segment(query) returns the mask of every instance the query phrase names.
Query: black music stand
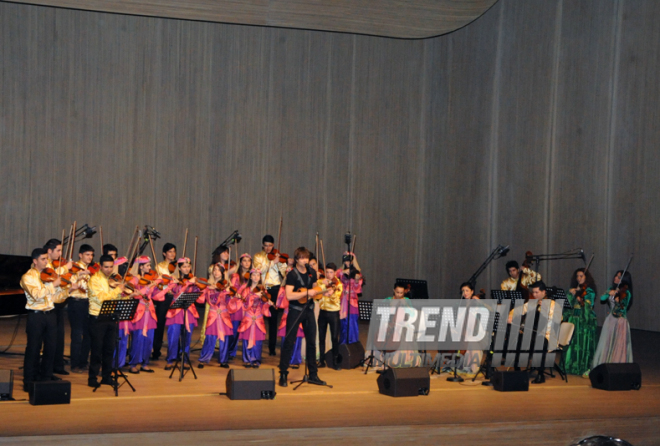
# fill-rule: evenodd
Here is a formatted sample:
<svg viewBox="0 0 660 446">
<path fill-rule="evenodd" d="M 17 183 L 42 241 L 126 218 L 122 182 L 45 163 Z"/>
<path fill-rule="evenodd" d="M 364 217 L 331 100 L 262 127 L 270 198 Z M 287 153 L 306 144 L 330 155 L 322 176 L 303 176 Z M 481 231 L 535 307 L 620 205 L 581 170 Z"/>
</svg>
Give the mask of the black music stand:
<svg viewBox="0 0 660 446">
<path fill-rule="evenodd" d="M 407 294 L 409 299 L 429 299 L 427 280 L 407 279 L 397 278 L 394 283 L 399 283 L 403 284 L 410 285 L 410 290 Z"/>
<path fill-rule="evenodd" d="M 184 322 L 181 326 L 179 338 L 179 349 L 180 351 L 176 361 L 173 367 L 169 378 L 171 379 L 175 370 L 178 368 L 180 371 L 179 381 L 181 381 L 185 375 L 185 366 L 186 360 L 189 365 L 189 370 L 193 373 L 195 380 L 197 377 L 189 357 L 185 350 L 185 333 L 186 329 L 185 324 L 185 313 L 190 306 L 198 299 L 201 294 L 200 292 L 194 292 L 190 293 L 184 293 L 171 303 L 170 309 L 182 309 L 184 312 Z"/>
<path fill-rule="evenodd" d="M 560 299 L 564 299 L 562 311 L 572 310 L 572 306 L 569 300 L 566 296 L 565 290 L 561 288 L 552 286 L 547 288 L 547 295 L 550 299 L 555 300 Z"/>
<path fill-rule="evenodd" d="M 372 311 L 373 303 L 372 301 L 358 300 L 358 304 L 359 318 L 360 321 L 370 321 Z M 369 368 L 373 368 L 376 367 L 376 362 L 383 362 L 375 358 L 374 351 L 375 350 L 371 350 L 369 355 L 361 361 L 361 366 L 366 366 L 364 373 L 367 374 Z"/>
<path fill-rule="evenodd" d="M 119 368 L 119 344 L 120 340 L 119 327 L 119 322 L 132 320 L 135 314 L 139 301 L 138 299 L 129 298 L 129 299 L 106 300 L 102 304 L 98 317 L 98 321 L 111 321 L 115 323 L 116 334 L 113 367 L 112 374 L 114 378 L 112 386 L 117 397 L 118 395 L 118 388 L 125 383 L 135 392 L 136 391 L 126 376 Z M 121 385 L 118 381 L 120 376 L 124 381 Z M 97 386 L 92 392 L 96 392 Z"/>
</svg>

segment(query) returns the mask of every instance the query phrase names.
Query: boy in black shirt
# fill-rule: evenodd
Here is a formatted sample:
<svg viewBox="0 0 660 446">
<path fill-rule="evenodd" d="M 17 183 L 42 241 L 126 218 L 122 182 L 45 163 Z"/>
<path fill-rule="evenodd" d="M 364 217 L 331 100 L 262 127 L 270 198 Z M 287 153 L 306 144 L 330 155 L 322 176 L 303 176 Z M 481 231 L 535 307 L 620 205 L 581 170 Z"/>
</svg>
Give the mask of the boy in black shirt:
<svg viewBox="0 0 660 446">
<path fill-rule="evenodd" d="M 302 323 L 306 341 L 306 358 L 309 374 L 308 382 L 312 384 L 323 385 L 327 384 L 318 377 L 316 359 L 316 323 L 313 310 L 312 299 L 316 296 L 321 297 L 329 281 L 320 281 L 320 285 L 315 288 L 317 280 L 316 272 L 308 266 L 310 252 L 304 247 L 299 247 L 294 254 L 295 266 L 286 276 L 286 296 L 289 301 L 289 311 L 286 322 L 286 334 L 281 352 L 280 365 L 280 375 L 279 386 L 287 387 L 288 368 L 296 339 L 297 329 L 293 328 Z"/>
</svg>

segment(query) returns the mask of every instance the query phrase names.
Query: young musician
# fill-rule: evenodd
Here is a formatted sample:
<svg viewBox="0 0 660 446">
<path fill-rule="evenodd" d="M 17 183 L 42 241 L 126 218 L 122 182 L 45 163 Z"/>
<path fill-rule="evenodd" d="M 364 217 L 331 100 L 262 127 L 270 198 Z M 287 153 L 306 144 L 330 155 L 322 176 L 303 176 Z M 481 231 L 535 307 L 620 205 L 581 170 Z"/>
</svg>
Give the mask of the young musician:
<svg viewBox="0 0 660 446">
<path fill-rule="evenodd" d="M 630 330 L 627 314 L 631 297 L 632 281 L 630 275 L 622 276 L 623 271 L 618 271 L 613 278 L 613 282 L 605 294 L 600 297 L 601 302 L 607 302 L 609 306 L 609 311 L 602 328 L 598 344 L 592 362 L 592 369 L 603 363 L 633 363 L 633 357 Z"/>
<path fill-rule="evenodd" d="M 313 289 L 317 279 L 316 274 L 308 265 L 310 253 L 306 248 L 300 247 L 294 252 L 295 266 L 292 271 L 287 274 L 286 281 L 286 296 L 289 301 L 289 313 L 287 317 L 286 329 L 287 331 L 280 359 L 280 375 L 279 386 L 287 387 L 288 368 L 295 343 L 297 325 L 301 323 L 305 334 L 306 346 L 306 357 L 309 373 L 308 383 L 325 386 L 325 382 L 318 377 L 318 370 L 316 362 L 316 323 L 309 299 L 324 291 L 328 283 L 327 278 L 320 290 Z M 308 299 L 306 303 L 299 302 Z"/>
<path fill-rule="evenodd" d="M 209 363 L 214 353 L 216 342 L 219 346 L 218 361 L 223 368 L 229 368 L 229 341 L 233 333 L 233 327 L 231 319 L 231 314 L 235 312 L 239 308 L 235 305 L 229 305 L 230 297 L 227 289 L 218 289 L 217 286 L 209 286 L 204 290 L 203 295 L 206 302 L 209 306 L 209 311 L 207 311 L 207 317 L 204 342 L 200 354 L 199 363 L 198 368 L 203 368 L 205 364 Z M 217 262 L 213 267 L 212 274 L 216 284 L 222 281 L 225 275 L 224 268 Z"/>
<path fill-rule="evenodd" d="M 125 288 L 123 284 L 118 284 L 115 288 L 111 288 L 108 278 L 112 273 L 114 265 L 112 257 L 105 255 L 100 258 L 100 271 L 91 276 L 88 285 L 89 315 L 89 326 L 91 342 L 91 354 L 88 381 L 89 387 L 100 387 L 97 378 L 100 372 L 102 377 L 101 384 L 113 385 L 113 381 L 111 376 L 113 355 L 115 350 L 115 340 L 117 336 L 115 323 L 110 320 L 98 320 L 101 307 L 104 301 L 121 298 Z"/>
<path fill-rule="evenodd" d="M 565 312 L 564 317 L 569 322 L 574 324 L 574 333 L 570 344 L 565 354 L 565 364 L 566 372 L 570 374 L 588 376 L 595 351 L 596 341 L 597 317 L 594 308 L 596 293 L 596 287 L 590 272 L 584 268 L 578 268 L 573 274 L 567 296 L 572 308 L 571 310 Z"/>
<path fill-rule="evenodd" d="M 545 329 L 544 341 L 543 346 L 534 346 L 534 350 L 543 350 L 542 366 L 537 368 L 538 374 L 533 382 L 537 384 L 545 382 L 544 372 L 545 354 L 547 351 L 552 322 L 556 305 L 554 300 L 550 300 L 550 307 L 548 315 L 547 325 Z M 548 298 L 547 293 L 547 287 L 543 281 L 538 281 L 533 283 L 529 286 L 530 294 L 530 301 L 535 300 L 541 301 Z M 538 323 L 537 315 L 530 314 L 526 316 L 526 321 L 530 322 L 530 317 L 532 317 L 531 321 L 534 325 Z M 527 315 L 529 302 L 525 302 L 522 307 L 522 315 Z M 510 311 L 507 323 L 511 325 L 515 309 Z M 541 309 L 541 302 L 538 302 L 536 309 L 537 314 Z M 539 327 L 539 329 L 543 329 L 543 327 Z"/>
<path fill-rule="evenodd" d="M 160 277 L 148 284 L 140 284 L 140 278 L 151 272 L 151 259 L 147 256 L 141 256 L 136 259 L 138 266 L 138 276 L 132 278 L 131 283 L 137 292 L 134 297 L 140 301 L 130 326 L 131 345 L 129 355 L 129 373 L 137 374 L 141 371 L 147 373 L 154 373 L 153 369 L 149 369 L 149 361 L 153 343 L 154 332 L 157 325 L 157 317 L 154 302 L 164 301 L 165 295 L 176 285 L 172 281 L 160 291 L 157 286 L 163 281 Z"/>
<path fill-rule="evenodd" d="M 171 370 L 180 352 L 179 347 L 179 339 L 181 335 L 181 327 L 185 326 L 184 351 L 189 355 L 192 332 L 197 325 L 199 315 L 194 304 L 191 304 L 185 311 L 180 308 L 168 310 L 166 316 L 168 347 L 167 364 L 164 370 Z M 198 292 L 199 288 L 195 284 L 196 278 L 191 276 L 186 279 L 191 273 L 192 266 L 189 258 L 186 257 L 178 259 L 178 267 L 181 274 L 181 284 L 177 284 L 171 291 L 174 296 L 173 303 L 184 293 Z M 200 295 L 196 302 L 199 303 L 204 303 L 204 296 Z"/>
<path fill-rule="evenodd" d="M 463 355 L 462 371 L 468 373 L 477 373 L 483 359 L 483 350 L 467 350 Z M 480 297 L 475 292 L 474 285 L 469 282 L 463 282 L 460 287 L 462 299 L 471 300 L 480 300 Z"/>
<path fill-rule="evenodd" d="M 364 282 L 356 257 L 353 253 L 345 252 L 342 259 L 343 265 L 343 270 L 337 271 L 337 275 L 343 286 L 343 292 L 341 300 L 340 318 L 341 326 L 340 344 L 359 342 L 359 337 L 358 318 L 359 314 L 358 303 L 358 295 L 362 293 L 362 289 Z"/>
<path fill-rule="evenodd" d="M 31 252 L 32 266 L 21 278 L 20 285 L 26 296 L 27 321 L 26 326 L 27 342 L 24 359 L 23 390 L 28 392 L 32 382 L 44 380 L 60 380 L 53 373 L 53 367 L 57 326 L 56 316 L 54 310 L 54 302 L 60 302 L 66 299 L 67 294 L 60 286 L 61 282 L 60 277 L 49 283 L 43 283 L 39 275 L 48 265 L 48 258 L 47 251 L 42 248 L 36 248 Z M 43 345 L 43 356 L 39 356 Z"/>
<path fill-rule="evenodd" d="M 263 283 L 268 291 L 272 302 L 276 302 L 279 290 L 286 273 L 287 263 L 281 263 L 279 253 L 275 254 L 273 261 L 268 259 L 268 255 L 272 253 L 274 248 L 274 238 L 270 235 L 265 235 L 262 240 L 262 251 L 254 255 L 253 263 L 253 267 L 260 270 Z M 278 318 L 281 318 L 282 310 L 275 307 L 270 307 L 270 316 L 267 318 L 268 322 L 268 340 L 269 356 L 276 356 L 276 350 Z"/>
<path fill-rule="evenodd" d="M 157 319 L 157 326 L 154 332 L 153 351 L 151 359 L 156 360 L 160 359 L 166 320 L 166 315 L 173 299 L 172 293 L 167 293 L 163 301 L 155 302 L 155 306 Z M 164 260 L 157 264 L 156 271 L 160 276 L 164 275 L 168 275 L 178 279 L 179 277 L 179 269 L 176 263 L 177 255 L 177 250 L 175 245 L 171 243 L 165 243 L 162 249 L 162 253 Z M 169 271 L 171 264 L 174 268 L 174 272 Z"/>
<path fill-rule="evenodd" d="M 112 244 L 104 244 L 102 248 L 103 250 L 103 255 L 107 255 L 111 257 L 113 261 L 117 259 L 118 257 L 118 251 L 117 247 Z"/>
<path fill-rule="evenodd" d="M 68 316 L 71 328 L 70 361 L 71 371 L 75 373 L 84 373 L 88 368 L 88 361 L 90 350 L 89 321 L 89 303 L 87 293 L 89 276 L 75 274 L 72 279 L 72 283 L 78 283 L 77 289 L 69 291 L 68 308 Z M 93 262 L 94 254 L 94 250 L 89 244 L 84 244 L 80 246 L 78 255 L 79 259 L 75 264 L 79 268 L 86 272 L 88 266 Z"/>
<path fill-rule="evenodd" d="M 541 280 L 541 275 L 527 267 L 520 268 L 519 263 L 513 260 L 506 263 L 506 270 L 509 276 L 508 278 L 501 282 L 501 290 L 516 291 L 519 287 L 519 285 L 525 288 L 529 288 L 532 284 Z"/>
<path fill-rule="evenodd" d="M 259 290 L 259 285 L 261 285 L 261 271 L 254 268 L 250 272 L 250 280 L 248 285 L 243 287 L 240 292 L 244 300 L 243 308 L 244 316 L 238 329 L 239 337 L 242 341 L 244 366 L 257 368 L 260 366 L 262 357 L 262 344 L 266 337 L 266 330 L 264 318 L 270 315 L 269 308 L 273 304 L 269 299 L 268 293 Z M 264 302 L 262 297 L 268 300 Z"/>
<path fill-rule="evenodd" d="M 239 267 L 236 273 L 231 276 L 230 284 L 236 291 L 235 295 L 230 298 L 230 302 L 236 310 L 230 316 L 232 323 L 232 334 L 228 342 L 229 356 L 230 361 L 236 357 L 239 336 L 238 329 L 240 324 L 243 319 L 243 308 L 244 302 L 240 291 L 247 285 L 250 272 L 252 268 L 252 257 L 246 253 L 240 256 L 239 263 Z"/>
<path fill-rule="evenodd" d="M 326 346 L 326 337 L 328 326 L 330 329 L 330 334 L 333 358 L 337 358 L 339 343 L 340 321 L 339 313 L 341 304 L 341 297 L 343 293 L 343 285 L 336 276 L 337 266 L 333 263 L 328 263 L 325 268 L 326 279 L 330 282 L 331 288 L 324 292 L 320 302 L 320 309 L 318 321 L 319 335 L 319 343 L 321 350 L 319 364 L 320 369 L 326 366 L 325 356 Z M 322 284 L 317 282 L 318 286 Z"/>
<path fill-rule="evenodd" d="M 66 300 L 55 304 L 54 309 L 57 321 L 56 343 L 54 361 L 54 373 L 61 375 L 69 375 L 64 366 L 65 311 L 66 304 Z M 62 242 L 57 239 L 51 239 L 42 247 L 47 250 L 48 260 L 48 267 L 53 268 L 60 275 L 66 274 L 72 268 L 72 262 L 68 259 L 62 259 L 68 262 L 64 265 L 60 265 L 57 269 L 52 266 L 54 261 L 60 260 L 62 252 Z"/>
</svg>

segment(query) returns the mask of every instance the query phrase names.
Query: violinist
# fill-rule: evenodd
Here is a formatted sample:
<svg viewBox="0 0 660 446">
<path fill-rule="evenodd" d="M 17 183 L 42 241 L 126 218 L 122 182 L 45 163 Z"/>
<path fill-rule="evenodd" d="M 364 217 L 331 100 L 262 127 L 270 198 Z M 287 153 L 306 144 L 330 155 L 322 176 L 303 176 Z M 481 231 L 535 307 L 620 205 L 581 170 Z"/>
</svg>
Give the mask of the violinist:
<svg viewBox="0 0 660 446">
<path fill-rule="evenodd" d="M 115 288 L 110 287 L 109 279 L 115 266 L 112 257 L 105 255 L 99 261 L 101 269 L 90 277 L 87 290 L 89 305 L 89 327 L 91 342 L 91 353 L 88 380 L 88 386 L 96 388 L 101 384 L 114 385 L 111 375 L 112 369 L 112 361 L 115 349 L 115 340 L 117 336 L 116 325 L 112 320 L 98 320 L 101 307 L 104 301 L 121 298 L 125 288 L 124 284 L 118 284 Z M 96 379 L 100 372 L 102 379 L 100 384 Z"/>
<path fill-rule="evenodd" d="M 564 315 L 564 319 L 574 324 L 574 333 L 570 344 L 564 356 L 566 373 L 588 377 L 595 351 L 596 341 L 597 318 L 594 308 L 596 293 L 596 286 L 590 272 L 584 268 L 579 268 L 574 272 L 570 282 L 571 287 L 566 294 L 571 306 L 571 310 L 567 310 Z"/>
<path fill-rule="evenodd" d="M 192 332 L 197 325 L 199 314 L 194 304 L 185 309 L 180 308 L 174 309 L 168 309 L 166 316 L 166 321 L 168 345 L 167 364 L 164 370 L 171 370 L 177 358 L 180 354 L 179 347 L 179 339 L 182 333 L 181 327 L 185 326 L 184 351 L 189 355 Z M 172 289 L 172 293 L 174 296 L 173 302 L 184 293 L 191 293 L 200 291 L 198 287 L 195 285 L 196 279 L 192 274 L 192 266 L 189 258 L 186 257 L 178 259 L 178 269 L 180 272 L 180 283 L 175 285 Z M 196 303 L 204 303 L 204 298 L 201 293 Z"/>
<path fill-rule="evenodd" d="M 229 280 L 232 275 L 238 271 L 238 265 L 234 261 L 230 260 L 230 254 L 228 246 L 220 245 L 214 252 L 212 256 L 212 262 L 209 268 L 208 274 L 209 280 L 213 283 L 215 283 L 214 276 L 212 271 L 216 264 L 220 264 L 224 271 L 222 279 Z"/>
<path fill-rule="evenodd" d="M 337 275 L 343 286 L 343 292 L 341 301 L 340 318 L 341 329 L 340 340 L 340 344 L 359 342 L 359 337 L 358 318 L 359 314 L 358 305 L 358 295 L 362 293 L 362 289 L 364 282 L 361 271 L 354 253 L 348 252 L 344 252 L 342 259 L 343 266 L 342 270 L 337 271 Z"/>
<path fill-rule="evenodd" d="M 276 302 L 280 287 L 286 274 L 287 263 L 281 261 L 279 252 L 274 249 L 274 237 L 271 235 L 265 235 L 262 240 L 262 251 L 254 255 L 253 263 L 253 267 L 260 270 L 263 283 L 269 293 L 272 302 Z M 282 314 L 282 310 L 275 307 L 270 307 L 270 316 L 267 318 L 268 322 L 268 342 L 269 356 L 276 356 L 276 350 L 278 319 L 280 319 Z"/>
<path fill-rule="evenodd" d="M 248 280 L 252 266 L 252 258 L 249 254 L 245 253 L 239 257 L 239 267 L 236 273 L 230 275 L 230 285 L 236 291 L 230 299 L 231 304 L 236 308 L 236 311 L 232 312 L 230 317 L 232 322 L 232 334 L 230 338 L 228 347 L 229 351 L 229 361 L 233 360 L 236 356 L 239 336 L 238 329 L 240 324 L 243 319 L 243 288 L 248 285 Z"/>
<path fill-rule="evenodd" d="M 129 355 L 129 373 L 136 374 L 142 372 L 153 373 L 153 369 L 149 368 L 149 359 L 153 344 L 153 338 L 157 323 L 157 317 L 154 302 L 164 301 L 165 295 L 175 286 L 174 281 L 160 291 L 157 285 L 163 281 L 151 268 L 151 259 L 147 256 L 142 255 L 135 260 L 138 267 L 137 275 L 131 279 L 131 283 L 136 291 L 135 298 L 140 300 L 133 319 L 130 324 L 131 345 Z"/>
<path fill-rule="evenodd" d="M 462 371 L 466 373 L 477 373 L 483 359 L 483 350 L 466 350 L 463 354 Z M 465 282 L 460 285 L 461 297 L 468 300 L 480 300 L 481 296 L 475 293 L 474 285 L 469 282 Z"/>
<path fill-rule="evenodd" d="M 165 331 L 166 315 L 173 299 L 172 293 L 167 293 L 163 301 L 159 301 L 155 302 L 155 307 L 157 318 L 157 326 L 154 332 L 153 350 L 151 359 L 156 360 L 160 359 L 164 333 Z M 171 243 L 165 243 L 162 249 L 162 253 L 164 260 L 157 264 L 156 271 L 160 276 L 167 275 L 171 276 L 178 280 L 179 276 L 179 269 L 176 263 L 177 255 L 177 249 L 175 245 Z"/>
<path fill-rule="evenodd" d="M 613 283 L 600 298 L 601 302 L 607 302 L 609 306 L 609 311 L 602 328 L 592 363 L 592 369 L 603 363 L 633 363 L 633 358 L 630 329 L 627 317 L 627 313 L 631 297 L 632 282 L 629 275 L 622 276 L 623 271 L 617 271 L 613 279 Z"/>
<path fill-rule="evenodd" d="M 318 321 L 320 353 L 319 368 L 326 367 L 325 357 L 326 347 L 326 335 L 329 326 L 330 334 L 332 353 L 334 359 L 338 356 L 340 321 L 339 314 L 341 302 L 341 297 L 343 293 L 343 285 L 336 276 L 337 266 L 333 263 L 328 263 L 325 268 L 325 274 L 326 278 L 330 283 L 330 288 L 324 292 L 320 302 L 320 309 Z"/>
<path fill-rule="evenodd" d="M 256 368 L 260 366 L 262 358 L 262 346 L 263 342 L 266 338 L 266 330 L 264 318 L 270 315 L 269 309 L 273 304 L 267 291 L 263 286 L 261 279 L 261 270 L 254 268 L 250 272 L 249 284 L 240 290 L 243 298 L 243 318 L 238 329 L 239 337 L 242 341 L 242 350 L 244 366 Z"/>
<path fill-rule="evenodd" d="M 229 368 L 229 342 L 233 334 L 233 327 L 231 318 L 231 314 L 237 311 L 238 305 L 230 305 L 230 299 L 229 284 L 225 282 L 225 287 L 221 287 L 226 273 L 220 263 L 215 263 L 212 269 L 212 280 L 215 285 L 210 285 L 204 290 L 203 295 L 206 302 L 209 306 L 205 328 L 205 333 L 204 342 L 200 354 L 199 363 L 198 368 L 202 368 L 209 363 L 214 354 L 216 343 L 219 345 L 218 362 L 222 368 Z"/>
<path fill-rule="evenodd" d="M 66 300 L 55 304 L 54 310 L 57 321 L 57 327 L 56 342 L 54 362 L 54 373 L 62 375 L 70 375 L 65 369 L 64 364 L 65 314 Z M 72 266 L 72 262 L 68 259 L 64 259 L 60 262 L 62 254 L 62 241 L 53 238 L 47 241 L 43 248 L 47 250 L 49 262 L 48 266 L 54 269 L 60 276 L 69 272 Z M 55 269 L 54 264 L 58 262 L 61 264 Z"/>
<path fill-rule="evenodd" d="M 501 290 L 515 291 L 520 289 L 521 287 L 527 289 L 532 284 L 541 280 L 541 275 L 534 271 L 524 264 L 521 269 L 517 261 L 513 260 L 506 263 L 506 270 L 509 276 L 508 278 L 501 282 Z"/>
<path fill-rule="evenodd" d="M 289 302 L 286 296 L 286 287 L 281 287 L 275 305 L 276 307 L 282 309 L 282 316 L 279 323 L 277 335 L 281 338 L 281 345 L 284 345 L 284 341 L 286 334 L 286 321 L 289 311 Z M 296 334 L 296 340 L 289 364 L 293 369 L 298 369 L 302 361 L 302 340 L 305 336 L 302 328 L 302 324 L 300 324 Z M 292 270 L 292 266 L 288 265 L 287 261 L 287 274 Z"/>
<path fill-rule="evenodd" d="M 79 260 L 72 265 L 72 269 L 81 269 L 72 278 L 72 283 L 78 284 L 78 288 L 69 291 L 68 308 L 68 317 L 71 328 L 70 361 L 71 371 L 75 373 L 85 373 L 88 368 L 88 360 L 90 351 L 89 320 L 89 302 L 87 294 L 89 275 L 82 274 L 93 261 L 95 251 L 89 244 L 84 244 L 80 246 L 78 255 Z"/>
<path fill-rule="evenodd" d="M 304 331 L 306 343 L 306 359 L 309 372 L 309 384 L 323 385 L 327 384 L 318 377 L 318 369 L 316 361 L 316 321 L 308 299 L 324 291 L 324 287 L 329 283 L 326 278 L 320 290 L 313 288 L 317 280 L 316 272 L 307 266 L 311 253 L 304 247 L 299 247 L 294 253 L 295 266 L 286 276 L 286 297 L 289 302 L 289 311 L 286 321 L 286 335 L 280 358 L 280 374 L 279 385 L 283 387 L 287 386 L 288 369 L 296 340 L 297 325 L 301 323 Z"/>
<path fill-rule="evenodd" d="M 118 251 L 117 247 L 112 244 L 104 244 L 102 250 L 103 248 L 103 255 L 109 255 L 113 260 L 113 261 L 117 259 L 118 255 Z"/>
<path fill-rule="evenodd" d="M 66 292 L 60 288 L 60 278 L 55 278 L 53 282 L 43 283 L 40 276 L 43 270 L 48 267 L 48 258 L 47 251 L 42 248 L 37 248 L 32 251 L 32 267 L 21 277 L 20 286 L 24 290 L 26 298 L 27 320 L 26 326 L 27 342 L 24 359 L 23 390 L 29 392 L 32 382 L 46 380 L 60 380 L 53 375 L 53 369 L 57 324 L 54 308 L 54 303 L 66 300 Z M 43 345 L 43 356 L 39 356 Z"/>
</svg>

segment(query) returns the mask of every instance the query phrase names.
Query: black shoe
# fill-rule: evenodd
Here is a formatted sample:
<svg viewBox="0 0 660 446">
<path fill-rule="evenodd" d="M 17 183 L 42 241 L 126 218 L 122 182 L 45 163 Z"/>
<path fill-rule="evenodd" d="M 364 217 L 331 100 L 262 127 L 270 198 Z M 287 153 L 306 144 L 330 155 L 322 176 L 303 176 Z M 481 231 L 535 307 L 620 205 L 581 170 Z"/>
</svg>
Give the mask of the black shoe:
<svg viewBox="0 0 660 446">
<path fill-rule="evenodd" d="M 205 365 L 203 363 L 199 363 L 198 365 L 198 369 L 203 369 Z"/>
<path fill-rule="evenodd" d="M 308 378 L 308 382 L 309 384 L 322 385 L 322 386 L 326 385 L 326 382 L 321 380 L 318 376 L 319 375 L 313 375 Z"/>
<path fill-rule="evenodd" d="M 247 362 L 246 362 L 242 365 L 246 368 L 251 368 L 252 366 L 252 364 Z"/>
<path fill-rule="evenodd" d="M 27 393 L 31 390 L 32 386 L 32 382 L 25 382 L 23 385 L 23 391 Z"/>
<path fill-rule="evenodd" d="M 168 371 L 173 369 L 174 368 L 174 364 L 167 364 L 164 369 Z"/>
<path fill-rule="evenodd" d="M 254 362 L 251 364 L 253 368 L 258 368 L 260 367 L 260 363 L 255 361 L 256 362 Z"/>
<path fill-rule="evenodd" d="M 300 368 L 300 365 L 296 364 L 294 365 L 289 366 L 293 369 L 297 369 L 296 370 Z"/>
<path fill-rule="evenodd" d="M 54 370 L 53 372 L 54 374 L 63 375 L 69 375 L 70 373 L 63 369 L 59 370 Z"/>
<path fill-rule="evenodd" d="M 279 386 L 283 387 L 287 387 L 288 385 L 288 380 L 287 382 L 288 376 L 288 372 L 280 372 Z"/>
<path fill-rule="evenodd" d="M 269 352 L 269 356 L 276 356 L 276 352 L 271 352 L 273 351 Z"/>
<path fill-rule="evenodd" d="M 95 379 L 88 379 L 88 386 L 93 388 L 97 388 L 101 386 L 100 385 L 99 382 Z"/>
<path fill-rule="evenodd" d="M 229 368 L 229 364 L 227 363 L 221 363 L 220 366 L 222 368 Z"/>
<path fill-rule="evenodd" d="M 153 369 L 146 369 L 143 367 L 141 367 L 140 370 L 141 372 L 150 373 L 155 373 Z"/>
<path fill-rule="evenodd" d="M 325 368 L 326 366 L 326 365 L 325 361 L 319 361 L 317 366 L 319 367 L 317 368 Z"/>
<path fill-rule="evenodd" d="M 543 373 L 539 373 L 533 381 L 534 384 L 538 384 L 545 383 L 545 378 Z"/>
<path fill-rule="evenodd" d="M 102 385 L 116 386 L 116 381 L 112 378 L 103 378 L 100 383 Z"/>
<path fill-rule="evenodd" d="M 136 368 L 132 368 L 128 370 L 129 373 L 134 374 L 139 374 L 140 372 L 140 370 L 135 367 Z"/>
</svg>

